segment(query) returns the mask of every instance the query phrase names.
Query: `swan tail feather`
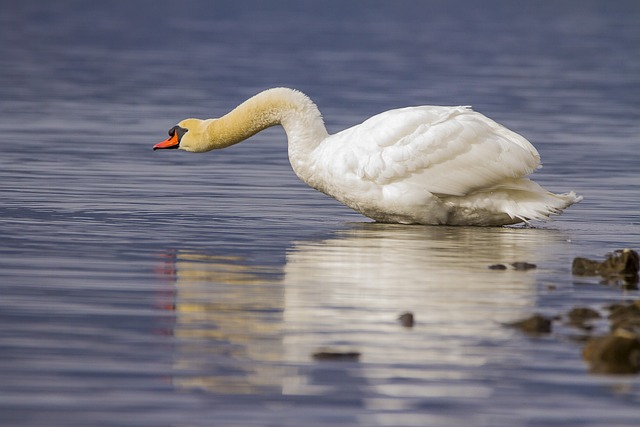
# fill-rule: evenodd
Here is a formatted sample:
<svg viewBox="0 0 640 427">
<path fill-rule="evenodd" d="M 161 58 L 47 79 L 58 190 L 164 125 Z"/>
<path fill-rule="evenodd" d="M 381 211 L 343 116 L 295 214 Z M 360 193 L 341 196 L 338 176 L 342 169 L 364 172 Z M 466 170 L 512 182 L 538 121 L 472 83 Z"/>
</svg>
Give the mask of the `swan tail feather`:
<svg viewBox="0 0 640 427">
<path fill-rule="evenodd" d="M 584 197 L 576 195 L 573 191 L 568 193 L 560 194 L 556 194 L 546 191 L 542 192 L 530 193 L 525 191 L 520 194 L 512 194 L 512 200 L 504 205 L 504 212 L 508 214 L 511 218 L 517 218 L 525 222 L 532 220 L 544 220 L 549 218 L 550 216 L 559 215 L 566 209 L 572 205 L 581 201 Z"/>
<path fill-rule="evenodd" d="M 583 198 L 572 192 L 561 194 L 555 194 L 548 191 L 529 179 L 521 178 L 502 183 L 487 189 L 464 196 L 444 198 L 452 203 L 458 208 L 453 212 L 452 223 L 467 225 L 471 224 L 480 225 L 502 225 L 515 224 L 523 222 L 529 225 L 531 220 L 546 220 L 552 216 L 561 214 L 565 209 L 576 203 L 580 202 Z"/>
</svg>

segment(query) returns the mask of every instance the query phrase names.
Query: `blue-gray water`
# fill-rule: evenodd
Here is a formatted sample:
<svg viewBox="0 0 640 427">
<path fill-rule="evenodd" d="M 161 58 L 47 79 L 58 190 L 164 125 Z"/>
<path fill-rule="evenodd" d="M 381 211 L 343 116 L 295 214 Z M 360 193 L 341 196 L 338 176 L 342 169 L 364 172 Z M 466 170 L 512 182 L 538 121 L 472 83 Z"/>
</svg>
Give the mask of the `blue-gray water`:
<svg viewBox="0 0 640 427">
<path fill-rule="evenodd" d="M 613 249 L 640 246 L 640 4 L 634 1 L 452 2 L 211 2 L 207 1 L 51 2 L 1 1 L 0 28 L 0 425 L 14 426 L 637 426 L 640 385 L 639 377 L 592 375 L 581 358 L 578 331 L 561 325 L 550 335 L 532 339 L 501 324 L 535 313 L 558 315 L 579 304 L 601 309 L 607 303 L 639 297 L 638 293 L 570 276 L 573 256 L 600 258 Z M 532 228 L 500 229 L 386 226 L 375 224 L 300 183 L 287 165 L 285 133 L 274 127 L 231 149 L 201 155 L 150 150 L 180 118 L 218 116 L 260 90 L 275 86 L 297 87 L 316 100 L 332 133 L 381 111 L 414 104 L 469 105 L 526 136 L 539 149 L 545 166 L 535 180 L 557 192 L 575 190 L 586 199 L 555 220 Z M 310 355 L 324 348 L 361 352 L 358 362 L 318 362 Z M 539 268 L 529 272 L 487 270 L 490 263 L 535 262 Z M 414 311 L 417 322 L 413 329 L 402 328 L 395 318 L 404 311 Z"/>
</svg>

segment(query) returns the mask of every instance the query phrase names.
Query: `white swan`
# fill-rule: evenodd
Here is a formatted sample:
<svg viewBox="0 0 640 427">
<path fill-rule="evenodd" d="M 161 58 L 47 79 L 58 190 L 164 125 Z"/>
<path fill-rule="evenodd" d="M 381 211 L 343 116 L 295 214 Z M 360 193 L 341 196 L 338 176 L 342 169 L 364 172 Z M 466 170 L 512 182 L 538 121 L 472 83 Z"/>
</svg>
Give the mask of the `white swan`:
<svg viewBox="0 0 640 427">
<path fill-rule="evenodd" d="M 514 224 L 533 219 L 544 219 L 583 199 L 573 192 L 557 195 L 549 192 L 525 177 L 541 165 L 537 151 L 526 139 L 467 107 L 418 106 L 391 110 L 377 115 L 360 124 L 333 135 L 328 135 L 318 108 L 306 95 L 293 89 L 275 88 L 264 91 L 249 99 L 220 119 L 185 119 L 170 130 L 168 139 L 155 145 L 154 149 L 178 148 L 190 152 L 202 152 L 224 148 L 245 140 L 263 129 L 280 124 L 287 134 L 289 159 L 294 171 L 302 181 L 366 216 L 380 222 L 416 224 L 478 225 L 491 226 Z"/>
</svg>

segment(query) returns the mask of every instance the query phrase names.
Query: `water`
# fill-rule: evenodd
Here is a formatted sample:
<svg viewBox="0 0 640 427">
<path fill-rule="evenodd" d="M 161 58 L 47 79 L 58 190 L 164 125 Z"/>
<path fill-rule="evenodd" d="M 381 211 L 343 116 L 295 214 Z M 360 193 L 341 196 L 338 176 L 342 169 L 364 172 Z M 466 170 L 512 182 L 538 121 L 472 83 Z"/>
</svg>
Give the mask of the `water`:
<svg viewBox="0 0 640 427">
<path fill-rule="evenodd" d="M 636 2 L 437 3 L 249 2 L 69 2 L 34 3 L 5 1 L 0 19 L 0 121 L 2 154 L 0 175 L 0 424 L 8 426 L 301 426 L 515 426 L 637 426 L 640 387 L 638 376 L 592 376 L 580 356 L 581 344 L 571 338 L 580 332 L 560 324 L 551 335 L 532 339 L 501 324 L 536 312 L 556 316 L 579 304 L 597 308 L 614 301 L 638 298 L 638 292 L 570 276 L 573 256 L 601 257 L 615 248 L 640 247 L 640 182 L 638 178 L 640 121 L 640 8 Z M 206 155 L 150 151 L 181 118 L 218 116 L 261 89 L 280 85 L 300 88 L 317 102 L 332 132 L 386 109 L 415 104 L 469 105 L 528 137 L 540 151 L 545 165 L 535 180 L 557 192 L 575 190 L 586 199 L 555 220 L 532 228 L 499 229 L 389 226 L 375 224 L 298 182 L 287 162 L 283 130 L 270 128 L 247 143 Z M 362 353 L 358 362 L 317 362 L 310 355 L 325 348 Z M 487 270 L 487 265 L 516 261 L 536 262 L 538 269 L 529 272 Z M 413 311 L 418 321 L 413 329 L 402 328 L 395 318 L 404 311 Z"/>
</svg>

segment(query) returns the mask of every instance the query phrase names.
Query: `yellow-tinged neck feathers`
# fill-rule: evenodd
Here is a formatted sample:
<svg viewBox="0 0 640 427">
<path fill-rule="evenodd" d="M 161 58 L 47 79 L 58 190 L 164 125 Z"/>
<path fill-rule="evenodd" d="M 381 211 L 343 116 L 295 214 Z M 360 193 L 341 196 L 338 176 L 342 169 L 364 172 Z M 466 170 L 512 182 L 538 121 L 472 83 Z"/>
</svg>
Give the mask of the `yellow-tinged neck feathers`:
<svg viewBox="0 0 640 427">
<path fill-rule="evenodd" d="M 179 123 L 180 127 L 188 129 L 180 141 L 179 148 L 191 152 L 202 152 L 229 147 L 244 140 L 269 127 L 280 124 L 284 127 L 289 139 L 290 148 L 295 152 L 300 148 L 311 149 L 328 136 L 320 114 L 314 103 L 305 95 L 298 91 L 285 88 L 276 88 L 262 92 L 246 101 L 221 118 L 204 120 L 196 119 L 186 119 Z"/>
</svg>

